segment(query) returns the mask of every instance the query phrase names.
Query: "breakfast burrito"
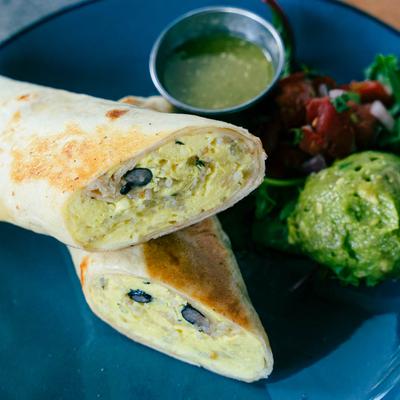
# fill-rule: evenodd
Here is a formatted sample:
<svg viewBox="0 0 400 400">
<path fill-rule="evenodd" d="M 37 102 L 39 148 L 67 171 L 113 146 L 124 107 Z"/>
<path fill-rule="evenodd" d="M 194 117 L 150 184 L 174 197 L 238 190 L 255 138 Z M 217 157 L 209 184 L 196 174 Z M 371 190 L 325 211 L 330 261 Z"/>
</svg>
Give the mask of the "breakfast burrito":
<svg viewBox="0 0 400 400">
<path fill-rule="evenodd" d="M 118 101 L 135 106 L 161 112 L 170 113 L 174 112 L 174 106 L 164 98 L 161 96 L 153 96 L 145 97 L 129 95 L 122 98 Z"/>
<path fill-rule="evenodd" d="M 16 81 L 0 76 L 0 219 L 42 233 L 50 235 L 69 245 L 90 250 L 115 250 L 146 241 L 190 225 L 231 206 L 256 188 L 263 178 L 265 156 L 259 139 L 251 135 L 244 129 L 226 123 L 189 115 L 162 113 L 134 106 L 127 101 L 120 103 Z"/>
<path fill-rule="evenodd" d="M 84 250 L 69 248 L 87 301 L 94 313 L 117 330 L 132 339 L 183 361 L 206 368 L 223 375 L 249 382 L 267 377 L 272 369 L 273 360 L 267 337 L 256 312 L 251 304 L 241 274 L 227 238 L 217 219 L 213 217 L 184 229 L 140 245 L 117 251 L 90 253 Z"/>
</svg>

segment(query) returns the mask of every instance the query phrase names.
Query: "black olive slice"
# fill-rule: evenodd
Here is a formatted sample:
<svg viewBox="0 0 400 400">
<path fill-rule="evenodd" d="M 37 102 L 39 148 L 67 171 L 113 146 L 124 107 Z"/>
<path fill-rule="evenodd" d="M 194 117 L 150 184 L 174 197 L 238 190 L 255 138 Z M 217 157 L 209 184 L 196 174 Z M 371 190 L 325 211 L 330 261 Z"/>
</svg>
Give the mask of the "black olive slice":
<svg viewBox="0 0 400 400">
<path fill-rule="evenodd" d="M 133 186 L 144 186 L 151 182 L 153 175 L 150 169 L 144 168 L 134 168 L 133 170 L 129 171 L 124 175 L 124 179 L 125 179 L 127 183 L 131 184 Z"/>
<path fill-rule="evenodd" d="M 127 294 L 129 298 L 139 303 L 148 303 L 152 301 L 152 296 L 149 294 L 139 289 L 134 289 L 136 290 L 131 289 Z"/>
<path fill-rule="evenodd" d="M 132 188 L 136 186 L 139 187 L 144 186 L 151 182 L 153 175 L 150 169 L 144 168 L 134 168 L 126 173 L 123 177 L 125 179 L 126 183 L 121 186 L 120 193 L 121 195 L 125 195 L 129 193 Z"/>
<path fill-rule="evenodd" d="M 186 321 L 195 326 L 199 328 L 199 330 L 208 333 L 209 331 L 210 325 L 208 319 L 199 311 L 193 307 L 189 304 L 186 304 L 182 310 L 181 312 L 182 316 Z"/>
<path fill-rule="evenodd" d="M 130 191 L 132 187 L 131 184 L 127 183 L 128 184 L 125 184 L 121 187 L 120 192 L 121 195 L 126 195 Z"/>
</svg>

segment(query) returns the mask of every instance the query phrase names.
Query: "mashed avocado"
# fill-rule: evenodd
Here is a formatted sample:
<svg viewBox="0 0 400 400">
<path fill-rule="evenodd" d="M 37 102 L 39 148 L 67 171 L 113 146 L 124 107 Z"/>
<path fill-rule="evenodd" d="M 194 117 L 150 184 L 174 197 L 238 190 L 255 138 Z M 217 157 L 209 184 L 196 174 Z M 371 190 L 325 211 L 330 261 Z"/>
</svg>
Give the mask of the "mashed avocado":
<svg viewBox="0 0 400 400">
<path fill-rule="evenodd" d="M 373 285 L 387 277 L 398 275 L 400 270 L 400 158 L 394 155 L 377 152 L 365 152 L 355 154 L 337 162 L 331 167 L 309 177 L 293 213 L 288 220 L 289 241 L 315 260 L 331 268 L 342 281 L 357 285 L 362 279 L 369 285 Z"/>
</svg>

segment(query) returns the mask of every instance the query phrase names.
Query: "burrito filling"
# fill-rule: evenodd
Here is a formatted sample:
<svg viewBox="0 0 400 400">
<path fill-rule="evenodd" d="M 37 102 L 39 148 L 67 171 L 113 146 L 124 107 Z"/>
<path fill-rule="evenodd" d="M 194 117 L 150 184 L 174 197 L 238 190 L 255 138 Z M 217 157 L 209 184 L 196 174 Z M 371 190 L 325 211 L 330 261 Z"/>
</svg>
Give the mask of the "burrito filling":
<svg viewBox="0 0 400 400">
<path fill-rule="evenodd" d="M 228 200 L 247 184 L 252 172 L 253 156 L 244 140 L 237 138 L 233 139 L 221 132 L 206 132 L 202 135 L 184 135 L 161 146 L 135 163 L 128 162 L 102 176 L 89 186 L 73 195 L 67 206 L 67 222 L 70 233 L 82 246 L 88 249 L 101 246 L 105 249 L 113 249 L 117 243 L 121 247 L 146 240 L 156 232 L 161 233 L 194 217 L 215 208 Z"/>
<path fill-rule="evenodd" d="M 262 375 L 265 367 L 265 361 L 263 356 L 265 352 L 261 342 L 253 335 L 210 309 L 199 309 L 182 296 L 164 286 L 143 278 L 119 274 L 100 274 L 93 277 L 86 287 L 89 292 L 92 304 L 102 318 L 106 320 L 118 329 L 134 339 L 141 340 L 146 344 L 193 363 L 210 368 L 222 373 L 232 371 L 246 379 L 253 379 L 256 372 Z"/>
</svg>

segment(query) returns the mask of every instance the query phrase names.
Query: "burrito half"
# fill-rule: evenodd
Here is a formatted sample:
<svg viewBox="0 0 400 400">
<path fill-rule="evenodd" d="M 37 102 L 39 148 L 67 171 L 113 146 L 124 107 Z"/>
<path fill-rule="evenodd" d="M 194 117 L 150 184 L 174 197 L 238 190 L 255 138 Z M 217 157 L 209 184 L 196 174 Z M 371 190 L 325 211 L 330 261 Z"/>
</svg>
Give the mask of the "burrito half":
<svg viewBox="0 0 400 400">
<path fill-rule="evenodd" d="M 132 339 L 183 361 L 206 368 L 220 374 L 248 382 L 268 377 L 272 369 L 273 359 L 267 337 L 257 314 L 250 301 L 236 261 L 230 247 L 229 240 L 222 230 L 218 220 L 214 217 L 182 230 L 131 248 L 113 252 L 90 253 L 77 249 L 70 249 L 77 272 L 80 277 L 85 297 L 93 312 L 117 330 Z"/>
<path fill-rule="evenodd" d="M 160 113 L 123 103 L 119 103 L 16 81 L 0 76 L 0 219 L 42 233 L 50 235 L 69 245 L 90 250 L 112 250 L 143 242 L 195 223 L 232 205 L 255 189 L 263 179 L 265 155 L 259 140 L 241 128 L 225 123 L 188 115 Z"/>
</svg>

